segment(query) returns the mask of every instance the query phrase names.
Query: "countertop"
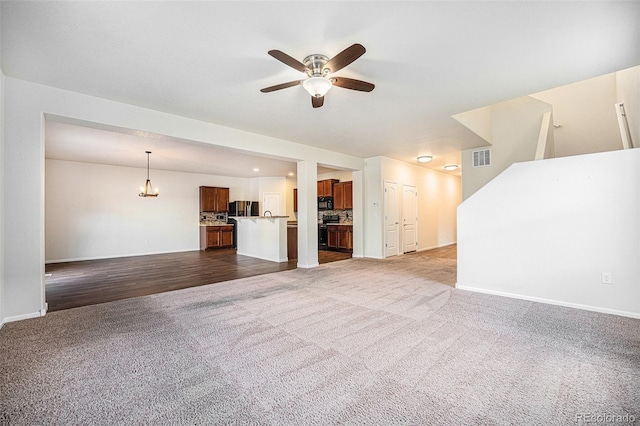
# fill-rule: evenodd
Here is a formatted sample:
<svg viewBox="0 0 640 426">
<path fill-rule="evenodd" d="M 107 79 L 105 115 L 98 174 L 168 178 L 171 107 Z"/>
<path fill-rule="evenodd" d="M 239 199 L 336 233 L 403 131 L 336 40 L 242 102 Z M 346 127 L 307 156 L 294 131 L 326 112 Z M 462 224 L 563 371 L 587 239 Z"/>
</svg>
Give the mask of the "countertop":
<svg viewBox="0 0 640 426">
<path fill-rule="evenodd" d="M 353 223 L 351 222 L 346 222 L 342 223 L 328 223 L 325 225 L 330 226 L 339 226 L 337 225 L 346 226 L 353 226 Z"/>
<path fill-rule="evenodd" d="M 231 216 L 228 218 L 237 219 L 248 219 L 252 220 L 261 219 L 276 219 L 289 218 L 289 216 L 279 216 L 273 215 L 275 216 Z"/>
<path fill-rule="evenodd" d="M 200 226 L 235 226 L 231 223 L 221 222 L 219 223 L 200 223 Z"/>
</svg>

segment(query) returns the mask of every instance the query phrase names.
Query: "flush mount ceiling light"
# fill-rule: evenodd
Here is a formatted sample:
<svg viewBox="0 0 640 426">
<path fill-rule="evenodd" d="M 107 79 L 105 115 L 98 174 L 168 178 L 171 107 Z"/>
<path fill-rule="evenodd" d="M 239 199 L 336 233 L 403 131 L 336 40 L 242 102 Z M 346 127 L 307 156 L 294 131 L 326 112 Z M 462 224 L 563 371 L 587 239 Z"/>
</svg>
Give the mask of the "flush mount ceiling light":
<svg viewBox="0 0 640 426">
<path fill-rule="evenodd" d="M 347 66 L 364 54 L 366 50 L 362 45 L 356 43 L 341 52 L 331 59 L 324 55 L 318 54 L 309 55 L 301 62 L 279 50 L 271 50 L 267 53 L 286 65 L 306 74 L 308 78 L 280 84 L 261 89 L 261 92 L 266 93 L 300 85 L 311 95 L 313 109 L 324 105 L 324 96 L 334 85 L 343 88 L 365 92 L 370 92 L 375 88 L 374 84 L 354 79 L 329 75 Z"/>
<path fill-rule="evenodd" d="M 141 197 L 156 197 L 159 195 L 157 187 L 155 191 L 153 191 L 151 183 L 149 176 L 149 156 L 151 153 L 151 151 L 144 151 L 147 155 L 147 177 L 146 181 L 145 186 L 140 188 L 141 193 L 137 194 Z"/>
<path fill-rule="evenodd" d="M 445 170 L 450 171 L 458 169 L 458 165 L 455 164 L 445 165 L 444 168 Z"/>
<path fill-rule="evenodd" d="M 432 161 L 433 157 L 428 155 L 424 156 L 417 157 L 417 161 L 420 163 L 426 163 Z"/>
</svg>

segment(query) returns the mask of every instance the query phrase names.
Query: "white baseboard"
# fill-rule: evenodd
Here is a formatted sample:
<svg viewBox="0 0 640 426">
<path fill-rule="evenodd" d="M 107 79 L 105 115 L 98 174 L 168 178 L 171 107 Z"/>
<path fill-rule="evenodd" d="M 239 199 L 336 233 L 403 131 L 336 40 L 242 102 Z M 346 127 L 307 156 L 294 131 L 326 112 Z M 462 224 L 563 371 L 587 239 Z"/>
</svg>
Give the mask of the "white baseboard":
<svg viewBox="0 0 640 426">
<path fill-rule="evenodd" d="M 297 268 L 307 269 L 310 268 L 318 267 L 319 265 L 319 263 L 317 263 L 309 265 L 303 265 L 299 263 L 296 264 Z"/>
<path fill-rule="evenodd" d="M 94 260 L 111 259 L 129 257 L 145 256 L 150 255 L 165 254 L 185 252 L 192 251 L 199 251 L 199 248 L 194 248 L 192 249 L 174 250 L 166 251 L 162 251 L 147 253 L 136 253 L 116 255 L 100 256 L 87 257 L 75 258 L 61 259 L 49 260 L 45 260 L 45 264 L 49 264 L 69 262 L 82 261 Z"/>
<path fill-rule="evenodd" d="M 591 311 L 608 314 L 640 319 L 640 313 L 624 311 L 601 307 L 549 299 L 512 293 L 484 289 L 480 289 L 473 287 L 462 286 L 456 283 L 455 287 L 458 289 L 475 292 L 512 298 L 560 306 Z"/>
<path fill-rule="evenodd" d="M 2 325 L 6 324 L 6 323 L 18 321 L 35 318 L 41 317 L 45 315 L 47 307 L 35 312 L 7 317 L 2 320 Z"/>
<path fill-rule="evenodd" d="M 417 252 L 420 252 L 434 249 L 447 247 L 453 245 L 457 244 L 457 241 L 453 241 L 445 244 L 437 245 L 419 249 Z"/>
</svg>

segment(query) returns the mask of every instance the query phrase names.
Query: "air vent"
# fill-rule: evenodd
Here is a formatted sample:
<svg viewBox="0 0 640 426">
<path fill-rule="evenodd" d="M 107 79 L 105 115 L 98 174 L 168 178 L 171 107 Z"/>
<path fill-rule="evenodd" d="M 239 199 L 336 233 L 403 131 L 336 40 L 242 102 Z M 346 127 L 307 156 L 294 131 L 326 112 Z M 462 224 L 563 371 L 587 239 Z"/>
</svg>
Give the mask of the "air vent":
<svg viewBox="0 0 640 426">
<path fill-rule="evenodd" d="M 490 166 L 491 164 L 491 149 L 485 149 L 472 152 L 473 160 L 473 167 L 477 167 Z"/>
</svg>

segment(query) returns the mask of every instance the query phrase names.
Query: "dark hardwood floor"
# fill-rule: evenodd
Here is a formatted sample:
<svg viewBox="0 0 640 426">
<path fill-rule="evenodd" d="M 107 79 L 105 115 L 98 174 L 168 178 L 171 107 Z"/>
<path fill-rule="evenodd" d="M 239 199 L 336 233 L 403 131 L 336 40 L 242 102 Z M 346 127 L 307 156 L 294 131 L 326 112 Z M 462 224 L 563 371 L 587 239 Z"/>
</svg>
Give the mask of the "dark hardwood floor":
<svg viewBox="0 0 640 426">
<path fill-rule="evenodd" d="M 440 258 L 457 260 L 457 244 L 454 244 L 440 248 L 433 249 L 415 253 L 415 255 L 432 257 L 436 258 Z"/>
<path fill-rule="evenodd" d="M 292 269 L 296 269 L 297 259 L 282 263 L 272 262 L 236 254 L 235 249 L 218 249 L 220 250 L 197 251 L 85 261 L 58 263 L 46 265 L 45 289 L 49 312 L 90 305 L 220 282 Z M 457 259 L 457 245 L 452 245 L 447 247 L 409 254 L 413 256 L 425 256 L 450 259 Z M 350 258 L 352 254 L 330 251 L 318 251 L 318 259 L 321 264 Z"/>
<path fill-rule="evenodd" d="M 158 293 L 292 269 L 296 268 L 297 260 L 281 263 L 262 260 L 246 256 L 237 255 L 234 249 L 221 249 L 219 250 L 197 251 L 73 262 L 58 263 L 46 265 L 45 289 L 48 311 L 54 311 Z M 350 258 L 352 254 L 328 251 L 319 251 L 319 263 L 325 263 Z"/>
</svg>

